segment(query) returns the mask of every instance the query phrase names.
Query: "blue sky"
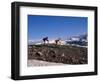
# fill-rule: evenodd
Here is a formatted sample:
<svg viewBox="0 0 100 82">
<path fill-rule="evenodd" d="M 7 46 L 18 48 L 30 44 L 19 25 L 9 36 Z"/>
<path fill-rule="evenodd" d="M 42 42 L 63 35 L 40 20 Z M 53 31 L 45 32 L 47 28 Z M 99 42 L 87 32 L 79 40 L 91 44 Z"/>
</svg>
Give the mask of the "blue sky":
<svg viewBox="0 0 100 82">
<path fill-rule="evenodd" d="M 87 17 L 78 17 L 62 16 L 50 16 L 34 15 L 28 15 L 28 40 L 40 40 L 44 37 L 48 36 L 49 39 L 55 39 L 60 38 L 65 39 L 72 36 L 79 35 L 87 33 L 88 19 Z"/>
</svg>

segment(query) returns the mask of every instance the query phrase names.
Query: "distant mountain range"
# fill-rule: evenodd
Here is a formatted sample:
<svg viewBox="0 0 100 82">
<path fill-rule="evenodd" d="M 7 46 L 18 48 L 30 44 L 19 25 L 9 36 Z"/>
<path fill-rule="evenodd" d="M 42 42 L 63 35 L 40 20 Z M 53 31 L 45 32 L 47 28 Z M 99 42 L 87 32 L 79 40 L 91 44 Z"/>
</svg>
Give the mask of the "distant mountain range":
<svg viewBox="0 0 100 82">
<path fill-rule="evenodd" d="M 86 40 L 87 40 L 87 34 L 82 34 L 84 35 L 73 36 L 69 38 L 71 39 L 68 39 L 73 41 L 76 40 L 76 41 L 79 40 L 77 41 Z"/>
<path fill-rule="evenodd" d="M 70 37 L 70 39 L 66 41 L 66 44 L 75 45 L 83 46 L 87 46 L 88 43 L 87 38 L 87 34 L 83 34 L 85 35 L 74 36 Z"/>
<path fill-rule="evenodd" d="M 34 41 L 30 40 L 28 43 L 28 45 L 32 45 L 37 44 L 38 45 L 39 44 L 43 44 L 43 43 L 42 39 L 41 41 Z"/>
<path fill-rule="evenodd" d="M 85 35 L 80 35 L 79 37 L 80 39 L 84 39 L 87 40 L 87 34 L 83 34 Z"/>
<path fill-rule="evenodd" d="M 61 41 L 64 45 L 69 44 L 73 44 L 77 45 L 86 46 L 87 44 L 87 34 L 82 34 L 84 35 L 73 36 L 68 39 L 64 40 L 61 40 Z M 38 41 L 29 40 L 28 45 L 38 45 L 43 44 L 43 41 L 42 40 Z M 49 42 L 50 44 L 55 43 L 55 40 L 49 40 Z"/>
</svg>

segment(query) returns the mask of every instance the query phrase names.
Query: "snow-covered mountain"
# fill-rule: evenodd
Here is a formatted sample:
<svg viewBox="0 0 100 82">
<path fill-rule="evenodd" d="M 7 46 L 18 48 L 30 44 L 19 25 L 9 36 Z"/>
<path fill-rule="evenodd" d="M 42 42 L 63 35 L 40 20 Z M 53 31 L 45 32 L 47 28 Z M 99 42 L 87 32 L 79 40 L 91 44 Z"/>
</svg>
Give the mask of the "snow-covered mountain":
<svg viewBox="0 0 100 82">
<path fill-rule="evenodd" d="M 87 34 L 82 34 L 84 35 L 73 36 L 68 39 L 68 40 L 73 41 L 86 41 L 87 39 Z"/>
<path fill-rule="evenodd" d="M 66 44 L 78 45 L 83 46 L 87 46 L 88 41 L 87 40 L 87 34 L 82 34 L 84 35 L 74 36 L 70 37 L 70 39 L 66 40 Z"/>
<path fill-rule="evenodd" d="M 35 44 L 36 45 L 43 44 L 43 41 L 37 41 L 29 40 L 28 43 L 28 45 L 34 45 Z"/>
</svg>

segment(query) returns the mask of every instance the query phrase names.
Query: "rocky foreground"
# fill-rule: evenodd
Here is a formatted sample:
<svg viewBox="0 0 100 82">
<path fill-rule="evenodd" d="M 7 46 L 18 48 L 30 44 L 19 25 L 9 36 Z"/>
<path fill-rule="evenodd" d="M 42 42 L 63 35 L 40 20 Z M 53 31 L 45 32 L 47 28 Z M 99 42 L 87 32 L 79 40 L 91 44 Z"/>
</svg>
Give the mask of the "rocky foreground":
<svg viewBox="0 0 100 82">
<path fill-rule="evenodd" d="M 87 48 L 79 47 L 68 45 L 59 45 L 49 44 L 47 45 L 29 45 L 28 48 L 28 60 L 40 60 L 53 63 L 57 63 L 70 64 L 87 64 L 88 63 L 87 56 L 88 58 L 87 53 Z M 31 61 L 30 61 L 31 63 L 33 62 Z M 35 64 L 36 66 L 36 61 Z M 38 61 L 37 63 L 39 63 Z"/>
</svg>

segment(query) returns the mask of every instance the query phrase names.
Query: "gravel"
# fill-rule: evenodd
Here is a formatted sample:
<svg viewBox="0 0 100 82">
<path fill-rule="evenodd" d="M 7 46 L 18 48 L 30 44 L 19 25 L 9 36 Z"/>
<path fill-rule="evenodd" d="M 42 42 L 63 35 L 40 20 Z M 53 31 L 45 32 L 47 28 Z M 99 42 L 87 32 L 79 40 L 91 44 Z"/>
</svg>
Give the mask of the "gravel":
<svg viewBox="0 0 100 82">
<path fill-rule="evenodd" d="M 59 63 L 49 62 L 39 60 L 31 59 L 30 61 L 29 59 L 27 65 L 28 67 L 33 66 L 47 66 L 60 65 L 65 65 L 63 63 Z"/>
</svg>

